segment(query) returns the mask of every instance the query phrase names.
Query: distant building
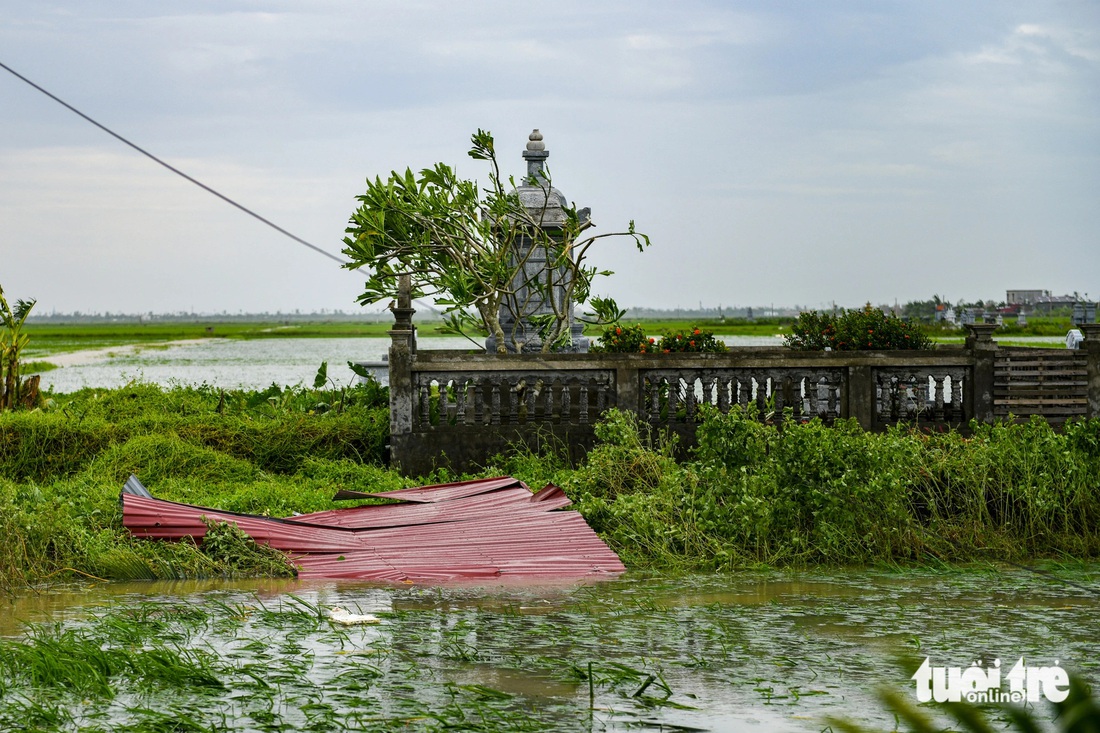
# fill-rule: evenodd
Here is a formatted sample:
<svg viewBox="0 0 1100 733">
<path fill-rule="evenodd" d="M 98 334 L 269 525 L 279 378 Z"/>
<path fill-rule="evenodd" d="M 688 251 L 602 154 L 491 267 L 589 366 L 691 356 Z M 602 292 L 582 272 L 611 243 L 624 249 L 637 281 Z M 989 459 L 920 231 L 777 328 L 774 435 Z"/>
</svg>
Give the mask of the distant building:
<svg viewBox="0 0 1100 733">
<path fill-rule="evenodd" d="M 1011 305 L 1034 305 L 1041 299 L 1046 298 L 1050 298 L 1051 294 L 1049 290 L 1006 290 L 1006 304 Z"/>
<path fill-rule="evenodd" d="M 1037 312 L 1042 313 L 1050 313 L 1057 309 L 1070 309 L 1079 299 L 1075 296 L 1071 295 L 1053 296 L 1047 295 L 1037 299 L 1034 304 Z"/>
</svg>

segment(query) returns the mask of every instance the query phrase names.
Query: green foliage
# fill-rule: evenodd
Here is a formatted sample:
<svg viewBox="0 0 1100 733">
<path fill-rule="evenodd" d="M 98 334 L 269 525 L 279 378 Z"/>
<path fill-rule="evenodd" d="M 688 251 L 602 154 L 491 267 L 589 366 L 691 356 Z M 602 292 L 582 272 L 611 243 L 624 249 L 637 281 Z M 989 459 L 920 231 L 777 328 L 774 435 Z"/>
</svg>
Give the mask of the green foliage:
<svg viewBox="0 0 1100 733">
<path fill-rule="evenodd" d="M 590 351 L 594 353 L 651 353 L 656 351 L 656 340 L 648 337 L 643 326 L 639 325 L 629 326 L 616 324 L 605 328 L 597 343 L 592 346 Z"/>
<path fill-rule="evenodd" d="M 550 444 L 539 451 L 520 450 L 492 460 L 486 474 L 511 473 L 537 488 L 550 480 L 566 489 L 590 524 L 619 552 L 629 567 L 728 568 L 760 563 L 786 565 L 1025 559 L 1043 556 L 1100 557 L 1100 419 L 1069 422 L 1060 433 L 1039 418 L 1023 424 L 971 425 L 967 432 L 922 433 L 897 426 L 884 433 L 866 433 L 849 421 L 763 424 L 754 413 L 736 407 L 727 414 L 704 408 L 696 448 L 678 461 L 678 445 L 629 413 L 611 410 L 595 428 L 598 441 L 582 463 L 572 468 Z M 330 509 L 335 490 L 387 491 L 432 480 L 403 478 L 381 466 L 389 422 L 378 393 L 279 389 L 252 393 L 133 384 L 118 390 L 88 390 L 55 399 L 45 410 L 0 414 L 0 566 L 0 589 L 80 575 L 114 579 L 216 577 L 244 572 L 234 558 L 246 555 L 242 548 L 215 555 L 192 543 L 158 543 L 133 540 L 121 527 L 117 492 L 132 471 L 161 498 L 236 512 L 280 516 Z M 318 401 L 343 402 L 341 410 L 313 411 Z"/>
<path fill-rule="evenodd" d="M 70 690 L 80 695 L 114 697 L 116 683 L 127 679 L 142 689 L 201 687 L 215 689 L 224 688 L 218 674 L 224 671 L 215 666 L 213 654 L 195 649 L 184 649 L 168 640 L 159 639 L 153 634 L 139 634 L 142 644 L 128 644 L 85 628 L 63 628 L 57 625 L 33 625 L 26 641 L 0 639 L 0 676 L 31 689 L 58 688 Z"/>
<path fill-rule="evenodd" d="M 571 475 L 559 479 L 594 528 L 633 566 L 708 568 L 749 564 L 868 563 L 925 560 L 1022 559 L 1045 555 L 1100 556 L 1100 459 L 1093 451 L 1100 420 L 1072 423 L 1061 435 L 1040 419 L 1021 425 L 971 426 L 971 438 L 955 432 L 928 434 L 896 428 L 884 433 L 865 433 L 853 422 L 766 425 L 735 406 L 727 415 L 707 408 L 691 460 L 681 464 L 626 413 L 610 412 L 599 429 L 601 442 Z"/>
<path fill-rule="evenodd" d="M 650 243 L 648 237 L 634 230 L 633 221 L 625 232 L 596 235 L 584 234 L 592 224 L 573 207 L 558 201 L 546 178 L 526 182 L 545 191 L 542 213 L 531 213 L 514 192 L 515 180 L 502 179 L 491 134 L 480 129 L 471 137 L 470 157 L 489 163 L 488 187 L 480 188 L 477 182 L 459 178 L 453 168 L 441 162 L 418 173 L 393 171 L 387 181 L 367 179 L 367 191 L 356 199 L 361 203 L 349 220 L 344 252 L 351 260 L 348 269 L 362 269 L 369 273 L 359 303 L 368 304 L 397 297 L 398 275 L 410 274 L 413 297 L 431 297 L 443 308 L 448 330 L 464 334 L 481 328 L 496 337 L 502 351 L 522 333 L 504 334 L 499 315 L 503 307 L 519 325 L 538 302 L 549 304 L 551 311 L 539 324 L 542 350 L 549 351 L 568 333 L 572 303 L 588 303 L 598 323 L 618 319 L 622 313 L 611 299 L 592 297 L 591 288 L 596 276 L 612 274 L 585 264 L 592 244 L 606 237 L 627 236 L 642 250 Z M 560 205 L 563 220 L 553 233 L 542 226 L 546 210 Z M 527 275 L 530 257 L 545 253 L 547 265 L 535 278 Z M 523 240 L 531 240 L 532 246 L 518 247 Z"/>
<path fill-rule="evenodd" d="M 873 307 L 869 303 L 862 309 L 845 310 L 838 315 L 810 311 L 801 313 L 785 340 L 787 347 L 798 350 L 824 350 L 828 348 L 835 351 L 854 350 L 892 350 L 929 349 L 933 346 L 927 335 L 917 327 Z"/>
<path fill-rule="evenodd" d="M 297 573 L 285 554 L 266 545 L 258 544 L 235 524 L 227 522 L 217 522 L 203 518 L 207 530 L 201 541 L 200 550 L 215 562 L 228 570 L 228 575 L 232 577 L 295 577 Z"/>
<path fill-rule="evenodd" d="M 690 328 L 666 333 L 657 345 L 658 352 L 667 353 L 689 352 L 696 353 L 724 353 L 729 350 L 724 343 L 716 339 L 712 332 L 704 330 L 697 326 L 691 326 Z"/>
<path fill-rule="evenodd" d="M 598 343 L 590 349 L 594 352 L 615 353 L 675 353 L 688 352 L 701 353 L 705 352 L 724 353 L 728 351 L 726 345 L 715 337 L 713 332 L 694 325 L 689 327 L 666 332 L 659 341 L 646 335 L 646 330 L 642 325 L 624 326 L 616 324 L 605 329 Z"/>
<path fill-rule="evenodd" d="M 25 322 L 37 301 L 18 300 L 13 309 L 5 297 L 2 286 L 0 286 L 0 412 L 25 407 L 32 408 L 38 404 L 37 376 L 24 383 L 21 367 L 22 354 L 30 339 L 24 331 Z"/>
<path fill-rule="evenodd" d="M 275 387 L 261 392 L 227 392 L 206 387 L 165 389 L 149 384 L 132 384 L 117 390 L 86 390 L 55 398 L 41 411 L 0 413 L 0 532 L 12 541 L 0 544 L 0 588 L 32 584 L 43 579 L 82 574 L 123 579 L 218 577 L 239 572 L 190 543 L 155 543 L 132 540 L 120 525 L 118 491 L 131 472 L 139 476 L 162 498 L 237 512 L 283 516 L 332 508 L 332 493 L 342 488 L 365 491 L 390 490 L 404 486 L 403 479 L 381 468 L 389 430 L 385 391 L 374 383 L 343 390 L 313 390 Z M 320 411 L 319 404 L 340 406 Z"/>
</svg>

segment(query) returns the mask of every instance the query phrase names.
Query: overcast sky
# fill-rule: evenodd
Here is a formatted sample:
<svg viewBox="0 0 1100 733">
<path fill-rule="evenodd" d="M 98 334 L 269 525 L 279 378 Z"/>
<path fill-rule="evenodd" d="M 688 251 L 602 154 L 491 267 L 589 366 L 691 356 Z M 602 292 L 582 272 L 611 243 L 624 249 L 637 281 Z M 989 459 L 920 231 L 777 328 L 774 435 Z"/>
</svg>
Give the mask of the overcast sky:
<svg viewBox="0 0 1100 733">
<path fill-rule="evenodd" d="M 1001 299 L 1009 287 L 1100 294 L 1100 4 L 1094 0 L 759 2 L 435 2 L 356 0 L 266 1 L 0 0 L 0 60 L 141 146 L 323 249 L 339 255 L 344 228 L 368 177 L 448 161 L 469 178 L 486 177 L 483 165 L 466 157 L 470 134 L 479 127 L 493 131 L 505 171 L 520 176 L 526 135 L 537 126 L 545 136 L 554 183 L 578 206 L 590 206 L 599 231 L 617 231 L 631 219 L 654 240 L 646 254 L 610 240 L 593 255 L 594 263 L 617 272 L 598 289 L 628 306 L 846 305 L 944 297 Z M 176 312 L 354 309 L 363 277 L 284 237 L 144 158 L 0 69 L 0 283 L 10 297 L 37 297 L 40 311 Z"/>
</svg>

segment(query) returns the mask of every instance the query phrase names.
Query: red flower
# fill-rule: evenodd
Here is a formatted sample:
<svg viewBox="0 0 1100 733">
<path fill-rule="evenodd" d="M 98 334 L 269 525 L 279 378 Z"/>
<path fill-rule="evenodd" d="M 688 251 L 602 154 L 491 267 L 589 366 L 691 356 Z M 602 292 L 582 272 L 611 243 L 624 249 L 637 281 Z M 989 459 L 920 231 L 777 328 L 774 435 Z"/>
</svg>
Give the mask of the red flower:
<svg viewBox="0 0 1100 733">
<path fill-rule="evenodd" d="M 696 346 L 695 345 L 695 341 L 690 339 L 689 344 L 692 347 Z"/>
</svg>

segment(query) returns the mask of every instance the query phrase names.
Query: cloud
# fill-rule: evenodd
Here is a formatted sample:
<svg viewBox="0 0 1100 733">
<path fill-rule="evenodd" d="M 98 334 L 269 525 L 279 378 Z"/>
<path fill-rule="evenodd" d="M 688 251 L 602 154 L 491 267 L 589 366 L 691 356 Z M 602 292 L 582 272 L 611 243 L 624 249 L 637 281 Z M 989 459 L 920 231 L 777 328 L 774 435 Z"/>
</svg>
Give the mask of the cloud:
<svg viewBox="0 0 1100 733">
<path fill-rule="evenodd" d="M 0 37 L 6 61 L 134 141 L 320 246 L 336 251 L 363 178 L 447 160 L 467 176 L 484 176 L 483 168 L 465 157 L 469 134 L 480 126 L 495 132 L 505 172 L 521 173 L 520 151 L 531 127 L 546 133 L 555 180 L 569 198 L 592 208 L 601 232 L 620 228 L 633 218 L 656 242 L 644 256 L 612 245 L 600 250 L 598 264 L 620 272 L 607 287 L 624 303 L 667 305 L 696 300 L 749 303 L 907 298 L 967 287 L 969 294 L 995 297 L 1004 279 L 1051 289 L 1088 290 L 1076 280 L 1100 277 L 1094 250 L 1100 180 L 1100 12 L 1092 2 L 889 4 L 849 1 L 782 6 L 752 0 L 670 3 L 650 1 L 524 5 L 501 0 L 472 4 L 384 0 L 318 0 L 312 3 L 190 0 L 171 5 L 121 0 L 55 0 L 51 6 L 7 1 Z M 6 77 L 0 132 L 0 246 L 5 247 L 5 278 L 27 278 L 31 290 L 87 311 L 98 297 L 146 311 L 202 291 L 212 303 L 295 303 L 294 307 L 349 307 L 354 277 L 149 163 L 18 82 Z M 942 251 L 956 249 L 941 267 L 913 267 L 914 252 Z M 30 245 L 59 254 L 46 277 Z M 1057 242 L 1059 257 L 1049 261 L 1036 254 L 1040 242 Z M 178 273 L 164 283 L 160 264 Z"/>
</svg>

